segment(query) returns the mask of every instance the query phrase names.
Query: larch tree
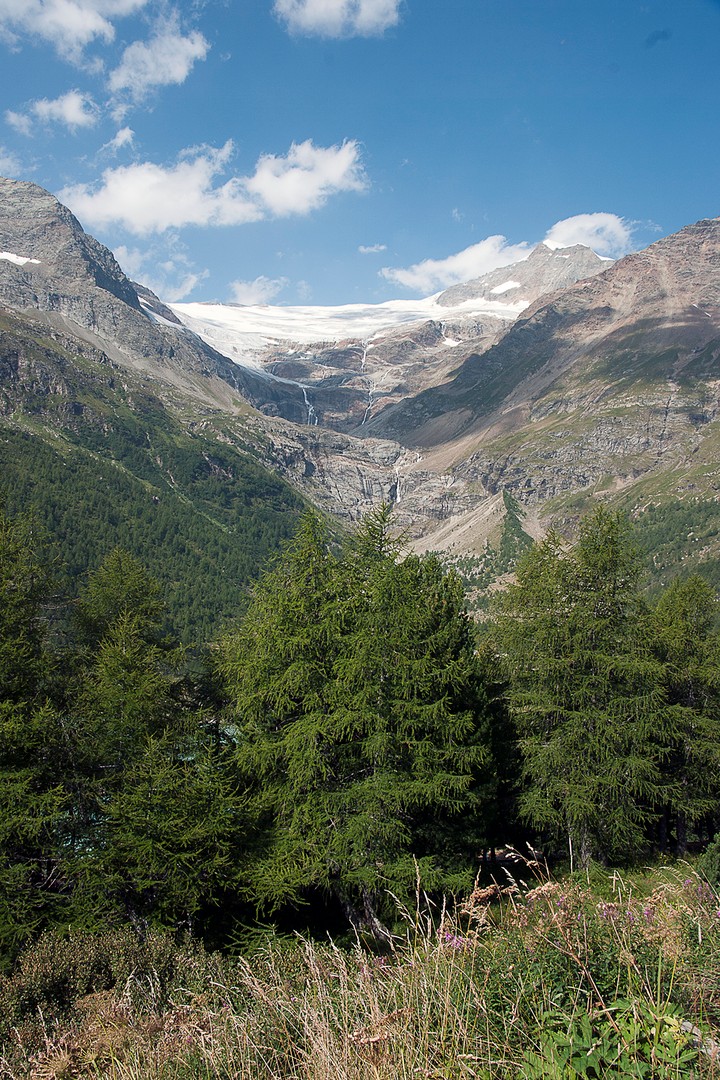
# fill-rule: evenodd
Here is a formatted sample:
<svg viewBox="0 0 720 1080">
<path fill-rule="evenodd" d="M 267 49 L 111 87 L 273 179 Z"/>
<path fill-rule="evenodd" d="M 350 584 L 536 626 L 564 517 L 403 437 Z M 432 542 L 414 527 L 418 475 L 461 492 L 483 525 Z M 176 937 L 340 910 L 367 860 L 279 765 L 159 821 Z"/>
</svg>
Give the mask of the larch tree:
<svg viewBox="0 0 720 1080">
<path fill-rule="evenodd" d="M 656 653 L 664 666 L 664 678 L 672 722 L 668 734 L 664 766 L 666 788 L 660 823 L 660 844 L 664 848 L 673 829 L 677 854 L 685 853 L 688 826 L 708 820 L 717 827 L 720 808 L 720 635 L 717 630 L 720 605 L 712 585 L 696 574 L 684 579 L 675 579 L 659 598 L 653 617 Z"/>
<path fill-rule="evenodd" d="M 523 763 L 523 787 L 519 805 L 524 818 L 538 830 L 566 838 L 572 858 L 586 866 L 592 854 L 613 859 L 643 849 L 646 827 L 663 784 L 661 764 L 669 720 L 660 664 L 653 654 L 647 614 L 638 587 L 641 565 L 625 516 L 601 507 L 581 523 L 576 544 L 568 546 L 554 533 L 533 547 L 518 567 L 517 580 L 496 602 L 494 634 L 508 680 L 507 699 L 517 727 Z"/>
<path fill-rule="evenodd" d="M 418 871 L 426 888 L 441 889 L 471 882 L 483 842 L 483 809 L 493 790 L 486 703 L 478 677 L 471 622 L 465 612 L 460 581 L 433 557 L 400 556 L 391 536 L 389 510 L 368 516 L 340 555 L 333 554 L 318 519 L 307 518 L 281 563 L 261 581 L 242 627 L 224 641 L 222 666 L 233 705 L 239 770 L 252 793 L 257 819 L 265 824 L 265 841 L 255 863 L 253 881 L 259 904 L 270 907 L 300 900 L 314 889 L 335 897 L 352 923 L 381 936 L 384 918 L 392 908 L 388 892 L 406 897 L 414 890 Z"/>
</svg>

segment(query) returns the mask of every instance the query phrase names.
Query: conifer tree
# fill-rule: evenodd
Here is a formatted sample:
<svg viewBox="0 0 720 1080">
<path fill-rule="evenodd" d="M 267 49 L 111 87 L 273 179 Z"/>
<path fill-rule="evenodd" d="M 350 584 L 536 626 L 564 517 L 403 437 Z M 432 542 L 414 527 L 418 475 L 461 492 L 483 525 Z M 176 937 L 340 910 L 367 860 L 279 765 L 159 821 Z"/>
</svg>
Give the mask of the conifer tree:
<svg viewBox="0 0 720 1080">
<path fill-rule="evenodd" d="M 668 825 L 674 825 L 677 854 L 684 854 L 687 840 L 687 826 L 709 818 L 717 823 L 720 810 L 720 635 L 718 631 L 719 604 L 714 589 L 697 574 L 684 579 L 675 579 L 658 600 L 653 619 L 657 654 L 664 665 L 664 678 L 670 709 L 671 720 L 663 768 L 666 778 L 665 801 L 662 817 L 660 843 L 664 847 L 667 840 Z"/>
<path fill-rule="evenodd" d="M 639 593 L 640 562 L 627 520 L 621 515 L 601 507 L 581 523 L 577 543 L 569 548 L 554 532 L 533 548 L 518 566 L 517 583 L 496 601 L 494 630 L 509 682 L 507 697 L 517 727 L 523 759 L 524 788 L 519 802 L 523 816 L 537 829 L 567 837 L 571 855 L 585 866 L 593 852 L 602 857 L 624 857 L 643 848 L 646 826 L 663 785 L 660 764 L 669 718 L 665 700 L 661 666 L 652 654 L 647 615 Z"/>
<path fill-rule="evenodd" d="M 29 935 L 45 924 L 62 905 L 64 884 L 60 863 L 62 848 L 59 832 L 66 803 L 58 762 L 61 756 L 62 732 L 59 715 L 47 697 L 52 687 L 52 663 L 46 646 L 42 604 L 48 600 L 50 576 L 42 551 L 42 536 L 30 515 L 11 518 L 0 512 L 0 955 L 12 954 Z"/>
<path fill-rule="evenodd" d="M 243 854 L 246 841 L 244 801 L 237 791 L 228 757 L 208 743 L 194 717 L 185 730 L 149 736 L 141 753 L 131 762 L 106 808 L 106 838 L 81 876 L 80 888 L 88 897 L 78 896 L 77 909 L 92 907 L 91 921 L 98 926 L 106 919 L 128 919 L 136 925 L 151 925 L 203 933 L 212 921 L 222 920 L 219 908 L 223 902 L 236 907 L 234 894 L 242 888 Z"/>
<path fill-rule="evenodd" d="M 482 810 L 489 791 L 485 702 L 477 678 L 471 625 L 465 613 L 459 579 L 444 572 L 437 559 L 410 557 L 400 560 L 390 534 L 389 511 L 367 518 L 340 557 L 330 552 L 320 522 L 308 518 L 278 567 L 262 580 L 243 625 L 224 642 L 222 666 L 233 702 L 239 771 L 251 789 L 256 816 L 265 823 L 265 849 L 255 863 L 253 880 L 259 902 L 271 906 L 301 898 L 314 888 L 334 895 L 352 921 L 379 933 L 388 890 L 405 894 L 415 885 L 417 859 L 426 885 L 440 888 L 455 883 L 459 862 L 471 878 L 482 837 Z"/>
</svg>

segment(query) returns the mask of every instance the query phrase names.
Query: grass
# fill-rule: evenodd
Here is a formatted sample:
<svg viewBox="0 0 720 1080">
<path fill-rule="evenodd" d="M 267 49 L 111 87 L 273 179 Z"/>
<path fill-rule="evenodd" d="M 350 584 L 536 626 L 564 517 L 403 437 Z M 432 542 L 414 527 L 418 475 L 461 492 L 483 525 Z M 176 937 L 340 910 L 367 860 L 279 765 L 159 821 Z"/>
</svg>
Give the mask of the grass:
<svg viewBox="0 0 720 1080">
<path fill-rule="evenodd" d="M 393 1080 L 528 1077 L 648 1077 L 656 1079 L 720 1077 L 716 1032 L 720 1027 L 720 896 L 699 875 L 684 867 L 651 872 L 632 886 L 618 874 L 478 888 L 454 913 L 435 909 L 419 892 L 416 912 L 404 912 L 404 929 L 381 954 L 362 945 L 342 949 L 331 942 L 272 939 L 250 957 L 223 957 L 152 932 L 142 939 L 125 930 L 90 937 L 46 935 L 23 955 L 13 975 L 0 981 L 3 1048 L 0 1076 L 52 1080 L 69 1077 L 122 1080 Z"/>
</svg>

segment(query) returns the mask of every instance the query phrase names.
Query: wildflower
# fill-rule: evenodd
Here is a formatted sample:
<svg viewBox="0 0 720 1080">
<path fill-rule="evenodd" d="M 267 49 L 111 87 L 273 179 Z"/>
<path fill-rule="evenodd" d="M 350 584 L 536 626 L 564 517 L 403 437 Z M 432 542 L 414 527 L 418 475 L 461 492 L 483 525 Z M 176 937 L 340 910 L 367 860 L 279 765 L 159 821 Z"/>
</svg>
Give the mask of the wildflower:
<svg viewBox="0 0 720 1080">
<path fill-rule="evenodd" d="M 443 935 L 443 942 L 450 948 L 457 950 L 465 949 L 467 945 L 467 939 L 461 937 L 456 934 L 449 931 L 446 931 Z"/>
</svg>

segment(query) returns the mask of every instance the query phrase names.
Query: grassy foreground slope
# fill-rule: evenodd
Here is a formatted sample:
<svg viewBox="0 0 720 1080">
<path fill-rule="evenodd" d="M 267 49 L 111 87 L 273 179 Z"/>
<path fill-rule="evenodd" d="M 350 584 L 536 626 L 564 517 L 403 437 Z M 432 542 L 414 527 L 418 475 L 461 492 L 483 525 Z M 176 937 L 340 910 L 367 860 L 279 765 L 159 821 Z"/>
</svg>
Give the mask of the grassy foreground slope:
<svg viewBox="0 0 720 1080">
<path fill-rule="evenodd" d="M 186 1080 L 203 1077 L 275 1080 L 392 1080 L 466 1078 L 652 1077 L 661 1080 L 720 1076 L 720 895 L 703 877 L 683 865 L 628 880 L 619 875 L 535 881 L 476 889 L 454 915 L 428 907 L 419 892 L 417 910 L 405 913 L 406 935 L 392 940 L 383 952 L 274 938 L 247 957 L 220 957 L 190 942 L 178 945 L 156 933 L 141 938 L 128 929 L 99 935 L 44 936 L 23 955 L 14 975 L 0 980 L 3 1052 L 0 1075 L 39 1078 L 81 1077 L 120 1080 Z"/>
</svg>

